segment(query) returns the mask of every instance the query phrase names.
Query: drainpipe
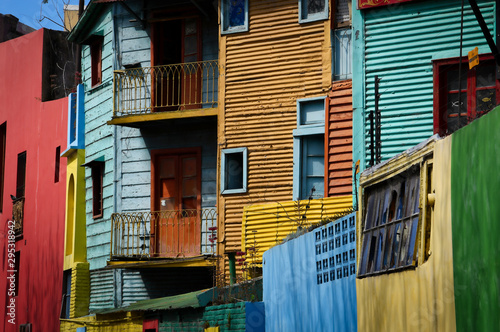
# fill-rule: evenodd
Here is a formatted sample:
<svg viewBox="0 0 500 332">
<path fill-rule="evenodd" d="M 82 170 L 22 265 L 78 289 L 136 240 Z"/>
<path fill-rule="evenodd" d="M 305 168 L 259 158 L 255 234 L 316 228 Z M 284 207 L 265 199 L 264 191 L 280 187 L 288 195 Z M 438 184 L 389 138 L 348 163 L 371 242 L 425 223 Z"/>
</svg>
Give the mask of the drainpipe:
<svg viewBox="0 0 500 332">
<path fill-rule="evenodd" d="M 236 253 L 234 252 L 229 252 L 225 254 L 227 254 L 229 261 L 230 282 L 230 285 L 232 285 L 235 283 L 236 279 L 236 274 L 235 259 Z"/>
</svg>

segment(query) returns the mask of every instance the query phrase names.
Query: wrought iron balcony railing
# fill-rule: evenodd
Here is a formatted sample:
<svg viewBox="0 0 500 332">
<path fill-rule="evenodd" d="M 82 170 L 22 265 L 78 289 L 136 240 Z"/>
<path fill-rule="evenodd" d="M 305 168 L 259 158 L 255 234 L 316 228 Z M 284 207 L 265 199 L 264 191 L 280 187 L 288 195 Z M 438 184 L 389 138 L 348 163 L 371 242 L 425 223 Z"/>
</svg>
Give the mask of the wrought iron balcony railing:
<svg viewBox="0 0 500 332">
<path fill-rule="evenodd" d="M 219 71 L 218 60 L 176 64 L 118 70 L 114 72 L 114 104 L 113 117 L 145 114 L 157 112 L 217 107 L 218 81 Z"/>
<path fill-rule="evenodd" d="M 181 258 L 215 254 L 216 246 L 216 235 L 217 217 L 215 208 L 207 208 L 200 210 L 170 210 L 154 212 L 113 213 L 111 217 L 112 224 L 111 235 L 111 246 L 110 259 L 138 259 L 161 258 Z"/>
</svg>

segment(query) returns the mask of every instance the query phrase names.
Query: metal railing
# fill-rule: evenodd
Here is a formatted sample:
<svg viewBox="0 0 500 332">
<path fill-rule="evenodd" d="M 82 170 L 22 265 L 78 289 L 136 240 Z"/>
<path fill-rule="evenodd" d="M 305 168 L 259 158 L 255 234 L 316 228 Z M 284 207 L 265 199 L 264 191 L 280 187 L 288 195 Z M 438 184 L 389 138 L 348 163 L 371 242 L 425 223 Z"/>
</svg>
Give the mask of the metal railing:
<svg viewBox="0 0 500 332">
<path fill-rule="evenodd" d="M 113 213 L 111 217 L 112 222 L 110 259 L 126 258 L 131 259 L 145 259 L 158 257 L 173 258 L 180 258 L 215 254 L 216 248 L 216 236 L 217 216 L 215 208 L 206 208 L 199 210 L 173 210 L 153 212 L 141 212 Z"/>
<path fill-rule="evenodd" d="M 114 85 L 113 90 L 114 102 L 113 117 L 144 114 L 155 112 L 205 108 L 212 108 L 217 106 L 218 84 L 219 69 L 218 60 L 205 61 L 136 68 L 114 71 Z"/>
</svg>

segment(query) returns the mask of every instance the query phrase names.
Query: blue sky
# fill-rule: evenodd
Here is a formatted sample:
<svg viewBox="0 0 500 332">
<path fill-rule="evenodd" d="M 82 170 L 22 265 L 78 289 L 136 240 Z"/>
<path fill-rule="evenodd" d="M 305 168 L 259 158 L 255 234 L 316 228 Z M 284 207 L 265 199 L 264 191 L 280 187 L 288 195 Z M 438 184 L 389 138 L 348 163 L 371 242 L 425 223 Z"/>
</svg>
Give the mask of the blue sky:
<svg viewBox="0 0 500 332">
<path fill-rule="evenodd" d="M 46 18 L 40 21 L 44 16 L 53 20 L 60 24 L 62 24 L 61 20 L 57 14 L 56 7 L 62 15 L 64 3 L 67 3 L 77 5 L 79 0 L 48 0 L 48 4 L 42 4 L 42 0 L 0 0 L 0 13 L 5 14 L 11 14 L 19 18 L 21 22 L 36 29 L 43 27 L 56 30 L 63 30 L 60 26 L 56 25 Z M 90 0 L 85 0 L 86 5 Z"/>
</svg>

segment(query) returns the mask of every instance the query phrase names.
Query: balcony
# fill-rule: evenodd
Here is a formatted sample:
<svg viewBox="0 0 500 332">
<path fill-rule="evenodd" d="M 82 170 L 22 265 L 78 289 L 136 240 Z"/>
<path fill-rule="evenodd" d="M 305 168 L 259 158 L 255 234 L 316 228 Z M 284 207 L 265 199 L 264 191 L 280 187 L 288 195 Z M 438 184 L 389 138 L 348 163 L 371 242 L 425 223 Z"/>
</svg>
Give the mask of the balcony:
<svg viewBox="0 0 500 332">
<path fill-rule="evenodd" d="M 124 125 L 139 122 L 188 117 L 217 115 L 218 95 L 218 81 L 219 71 L 218 60 L 205 61 L 118 70 L 114 72 L 113 111 L 113 118 L 108 124 L 120 124 Z"/>
<path fill-rule="evenodd" d="M 116 213 L 112 214 L 111 245 L 110 260 L 130 260 L 185 259 L 215 255 L 216 251 L 216 236 L 217 216 L 215 207 L 199 210 L 167 210 L 155 212 L 142 212 Z"/>
</svg>

